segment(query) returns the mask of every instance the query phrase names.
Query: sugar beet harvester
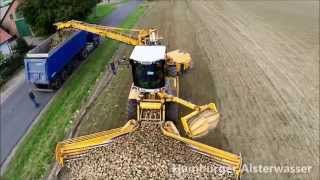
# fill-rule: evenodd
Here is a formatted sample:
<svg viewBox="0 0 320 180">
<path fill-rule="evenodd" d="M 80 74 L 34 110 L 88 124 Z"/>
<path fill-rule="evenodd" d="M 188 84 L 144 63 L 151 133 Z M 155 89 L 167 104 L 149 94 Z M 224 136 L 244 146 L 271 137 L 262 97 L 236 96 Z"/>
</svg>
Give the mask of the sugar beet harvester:
<svg viewBox="0 0 320 180">
<path fill-rule="evenodd" d="M 187 144 L 196 151 L 206 155 L 212 157 L 214 161 L 233 168 L 237 177 L 240 177 L 242 161 L 240 156 L 221 150 L 181 136 L 175 125 L 178 118 L 177 105 L 181 105 L 193 111 L 189 114 L 185 115 L 181 119 L 182 126 L 187 135 L 191 138 L 198 137 L 204 135 L 211 129 L 215 128 L 219 119 L 219 115 L 214 103 L 199 106 L 179 98 L 179 76 L 185 71 L 191 68 L 191 58 L 190 54 L 177 50 L 166 53 L 166 47 L 159 45 L 159 38 L 157 29 L 126 29 L 90 24 L 73 20 L 55 24 L 58 30 L 67 29 L 75 29 L 89 32 L 127 44 L 135 46 L 129 59 L 132 70 L 133 82 L 128 99 L 128 122 L 122 127 L 97 133 L 66 140 L 58 143 L 56 149 L 56 158 L 59 164 L 63 167 L 65 159 L 75 158 L 91 149 L 107 143 L 113 139 L 122 135 L 135 131 L 142 121 L 148 121 L 154 123 L 160 123 L 162 132 L 166 136 L 170 137 Z M 131 31 L 131 35 L 125 34 Z"/>
</svg>

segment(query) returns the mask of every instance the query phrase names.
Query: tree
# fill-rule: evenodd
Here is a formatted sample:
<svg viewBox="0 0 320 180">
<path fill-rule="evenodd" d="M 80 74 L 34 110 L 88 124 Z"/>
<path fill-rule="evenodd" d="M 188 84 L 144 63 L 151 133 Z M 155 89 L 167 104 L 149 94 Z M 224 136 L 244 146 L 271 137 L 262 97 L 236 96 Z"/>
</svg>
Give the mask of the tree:
<svg viewBox="0 0 320 180">
<path fill-rule="evenodd" d="M 30 48 L 26 41 L 22 38 L 18 38 L 16 41 L 16 46 L 14 46 L 14 53 L 21 55 L 23 55 L 29 51 L 30 49 Z"/>
<path fill-rule="evenodd" d="M 4 63 L 5 62 L 5 58 L 4 54 L 0 51 L 0 65 Z"/>
<path fill-rule="evenodd" d="M 35 33 L 39 35 L 46 35 L 55 31 L 53 24 L 56 22 L 68 20 L 73 19 L 82 20 L 88 16 L 97 2 L 97 0 L 25 0 L 19 8 L 22 12 L 27 22 L 32 28 Z"/>
</svg>

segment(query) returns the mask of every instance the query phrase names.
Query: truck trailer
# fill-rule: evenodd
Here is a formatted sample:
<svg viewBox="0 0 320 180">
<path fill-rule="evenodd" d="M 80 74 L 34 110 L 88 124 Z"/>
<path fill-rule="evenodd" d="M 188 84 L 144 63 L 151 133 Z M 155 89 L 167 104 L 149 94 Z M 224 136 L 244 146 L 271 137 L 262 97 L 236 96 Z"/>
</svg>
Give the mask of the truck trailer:
<svg viewBox="0 0 320 180">
<path fill-rule="evenodd" d="M 24 60 L 25 68 L 25 73 L 26 79 L 34 85 L 36 90 L 50 89 L 55 90 L 59 89 L 62 84 L 79 64 L 79 61 L 83 60 L 87 57 L 89 52 L 95 48 L 99 43 L 99 36 L 93 34 L 85 31 L 69 31 L 58 32 L 54 34 L 37 46 L 31 50 L 27 53 Z"/>
</svg>

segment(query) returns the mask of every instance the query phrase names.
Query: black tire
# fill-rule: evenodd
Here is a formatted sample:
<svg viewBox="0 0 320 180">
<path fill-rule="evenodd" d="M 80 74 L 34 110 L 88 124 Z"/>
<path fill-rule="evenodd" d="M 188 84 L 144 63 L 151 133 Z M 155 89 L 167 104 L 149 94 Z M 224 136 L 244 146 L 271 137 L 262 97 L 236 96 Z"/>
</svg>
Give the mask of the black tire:
<svg viewBox="0 0 320 180">
<path fill-rule="evenodd" d="M 99 39 L 95 39 L 93 42 L 94 49 L 95 48 L 97 48 L 99 46 L 100 42 L 100 40 Z"/>
<path fill-rule="evenodd" d="M 184 69 L 184 64 L 181 64 L 180 74 L 183 74 L 185 70 Z"/>
<path fill-rule="evenodd" d="M 71 65 L 72 71 L 77 68 L 80 64 L 81 63 L 79 54 L 78 56 L 74 58 Z"/>
<path fill-rule="evenodd" d="M 175 103 L 171 102 L 167 102 L 165 105 L 165 119 L 166 121 L 170 121 L 174 122 L 175 125 L 177 125 L 177 123 L 179 120 L 179 106 Z M 169 66 L 168 68 L 168 72 L 169 76 L 170 76 L 174 77 L 178 75 L 177 74 L 176 67 L 174 66 Z M 170 86 L 168 86 L 167 93 L 173 96 L 177 96 L 177 90 L 173 88 Z"/>
<path fill-rule="evenodd" d="M 61 79 L 63 82 L 67 80 L 68 78 L 68 74 L 67 69 L 64 69 L 61 74 Z"/>
<path fill-rule="evenodd" d="M 88 57 L 88 53 L 89 54 L 87 49 L 85 48 L 81 51 L 80 56 L 80 60 L 84 60 Z"/>
<path fill-rule="evenodd" d="M 166 117 L 165 118 L 166 121 L 171 121 L 175 123 L 173 124 L 177 124 L 177 123 L 179 119 L 179 112 L 178 105 L 174 103 L 171 102 L 167 103 L 166 104 L 165 109 L 166 107 L 165 114 Z"/>
<path fill-rule="evenodd" d="M 168 75 L 172 77 L 175 77 L 177 74 L 176 67 L 174 66 L 168 66 L 167 69 Z"/>
<path fill-rule="evenodd" d="M 61 77 L 59 76 L 51 83 L 50 87 L 51 85 L 51 89 L 56 90 L 57 90 L 61 87 L 62 83 Z"/>
<path fill-rule="evenodd" d="M 65 69 L 66 69 L 66 71 L 69 77 L 72 73 L 74 68 L 73 62 L 72 62 L 68 64 Z M 73 61 L 75 61 L 74 59 Z"/>
<path fill-rule="evenodd" d="M 127 109 L 128 120 L 135 119 L 137 119 L 137 101 L 133 99 L 130 99 L 128 100 Z"/>
</svg>

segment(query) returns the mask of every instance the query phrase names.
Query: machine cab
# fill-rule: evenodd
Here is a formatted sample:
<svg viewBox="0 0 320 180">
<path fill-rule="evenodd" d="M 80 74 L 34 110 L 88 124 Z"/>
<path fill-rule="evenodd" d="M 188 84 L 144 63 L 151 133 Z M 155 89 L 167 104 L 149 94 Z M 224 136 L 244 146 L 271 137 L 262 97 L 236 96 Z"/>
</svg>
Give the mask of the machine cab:
<svg viewBox="0 0 320 180">
<path fill-rule="evenodd" d="M 132 69 L 132 74 L 134 86 L 135 86 L 141 90 L 147 92 L 155 92 L 159 90 L 165 86 L 165 70 L 164 70 L 166 54 L 166 46 L 135 46 L 130 57 L 130 62 Z"/>
</svg>

